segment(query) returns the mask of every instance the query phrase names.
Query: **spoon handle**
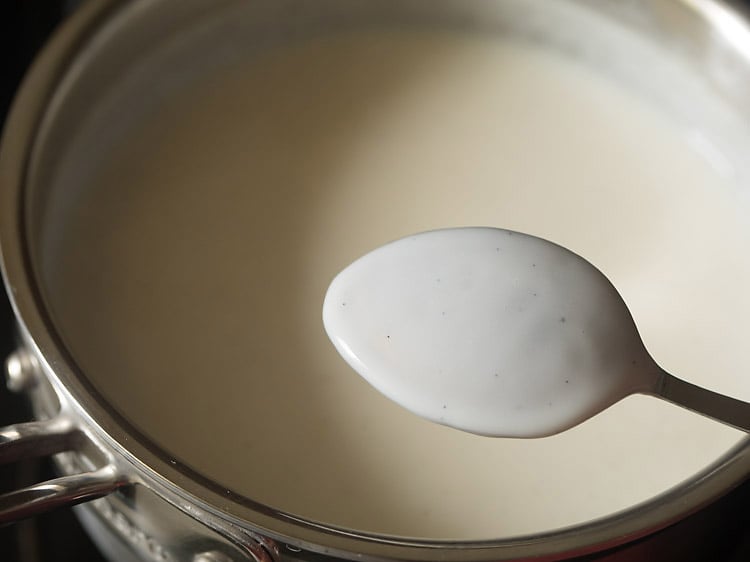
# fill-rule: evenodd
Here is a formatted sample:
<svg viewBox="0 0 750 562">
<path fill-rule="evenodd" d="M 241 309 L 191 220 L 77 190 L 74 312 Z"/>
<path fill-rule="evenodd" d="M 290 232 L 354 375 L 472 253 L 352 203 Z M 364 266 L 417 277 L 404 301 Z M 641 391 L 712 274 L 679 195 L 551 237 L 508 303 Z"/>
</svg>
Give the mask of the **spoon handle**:
<svg viewBox="0 0 750 562">
<path fill-rule="evenodd" d="M 678 378 L 666 372 L 662 372 L 655 389 L 655 394 L 668 401 L 746 432 L 750 432 L 750 403 L 723 395 L 689 383 Z"/>
</svg>

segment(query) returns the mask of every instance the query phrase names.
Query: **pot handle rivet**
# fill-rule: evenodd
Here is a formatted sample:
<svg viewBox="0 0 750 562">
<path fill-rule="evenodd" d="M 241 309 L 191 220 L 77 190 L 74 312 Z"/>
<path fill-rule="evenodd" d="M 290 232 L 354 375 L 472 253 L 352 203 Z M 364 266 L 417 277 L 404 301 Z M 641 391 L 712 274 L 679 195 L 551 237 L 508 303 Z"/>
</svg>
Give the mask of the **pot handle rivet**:
<svg viewBox="0 0 750 562">
<path fill-rule="evenodd" d="M 6 383 L 8 389 L 13 392 L 21 392 L 26 391 L 34 387 L 38 381 L 38 368 L 35 357 L 24 349 L 19 349 L 8 356 L 5 363 Z"/>
</svg>

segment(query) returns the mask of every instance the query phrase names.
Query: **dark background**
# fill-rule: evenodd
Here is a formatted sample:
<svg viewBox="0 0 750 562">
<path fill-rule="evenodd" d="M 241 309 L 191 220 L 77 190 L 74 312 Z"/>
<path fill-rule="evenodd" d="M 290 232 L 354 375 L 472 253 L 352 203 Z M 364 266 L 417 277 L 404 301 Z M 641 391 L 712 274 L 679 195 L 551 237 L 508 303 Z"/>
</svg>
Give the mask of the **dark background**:
<svg viewBox="0 0 750 562">
<path fill-rule="evenodd" d="M 0 128 L 8 109 L 14 93 L 34 55 L 54 28 L 75 5 L 75 1 L 33 0 L 0 0 Z M 35 562 L 104 561 L 81 528 L 70 509 L 63 509 L 0 529 L 0 562 Z M 721 525 L 731 530 L 725 544 L 709 549 L 697 549 L 689 559 L 696 560 L 736 562 L 750 561 L 750 484 L 746 484 L 723 500 L 721 514 L 705 514 L 692 518 L 687 527 L 671 532 L 669 539 L 679 541 L 681 533 L 690 533 L 691 525 L 701 526 L 721 518 Z M 17 463 L 0 467 L 0 493 L 54 477 L 49 462 L 42 460 Z M 29 419 L 25 400 L 6 391 L 0 380 L 0 427 Z M 14 348 L 12 313 L 4 291 L 0 291 L 0 359 L 4 359 Z M 646 558 L 655 562 L 670 562 L 657 552 L 651 552 Z"/>
</svg>

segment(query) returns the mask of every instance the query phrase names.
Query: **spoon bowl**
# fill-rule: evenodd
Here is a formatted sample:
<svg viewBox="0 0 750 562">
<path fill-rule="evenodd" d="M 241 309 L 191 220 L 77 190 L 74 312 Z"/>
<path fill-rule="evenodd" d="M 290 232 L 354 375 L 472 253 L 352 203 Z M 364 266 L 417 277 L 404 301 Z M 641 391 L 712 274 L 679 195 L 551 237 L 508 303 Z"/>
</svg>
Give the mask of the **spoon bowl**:
<svg viewBox="0 0 750 562">
<path fill-rule="evenodd" d="M 359 374 L 384 395 L 423 418 L 469 432 L 487 436 L 526 438 L 549 436 L 571 428 L 631 394 L 646 393 L 656 395 L 750 432 L 750 404 L 702 389 L 664 372 L 647 352 L 626 304 L 610 281 L 588 261 L 561 246 L 534 236 L 497 228 L 473 227 L 428 231 L 387 244 L 354 261 L 331 282 L 324 301 L 323 320 L 328 335 L 339 353 Z"/>
</svg>

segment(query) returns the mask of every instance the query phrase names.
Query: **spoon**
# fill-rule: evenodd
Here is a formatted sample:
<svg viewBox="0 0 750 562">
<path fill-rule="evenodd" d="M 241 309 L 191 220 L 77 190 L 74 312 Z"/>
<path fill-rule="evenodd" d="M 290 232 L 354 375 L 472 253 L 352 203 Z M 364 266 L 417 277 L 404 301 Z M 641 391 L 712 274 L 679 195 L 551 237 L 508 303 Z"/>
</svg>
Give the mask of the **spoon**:
<svg viewBox="0 0 750 562">
<path fill-rule="evenodd" d="M 324 300 L 323 321 L 331 341 L 349 365 L 384 395 L 423 418 L 469 432 L 487 436 L 527 438 L 548 436 L 569 429 L 635 392 L 654 395 L 742 430 L 750 432 L 750 404 L 699 387 L 672 376 L 659 367 L 646 350 L 624 301 L 608 279 L 585 259 L 560 246 L 537 237 L 503 229 L 474 227 L 437 230 L 410 236 L 378 248 L 347 266 L 331 283 Z"/>
</svg>

